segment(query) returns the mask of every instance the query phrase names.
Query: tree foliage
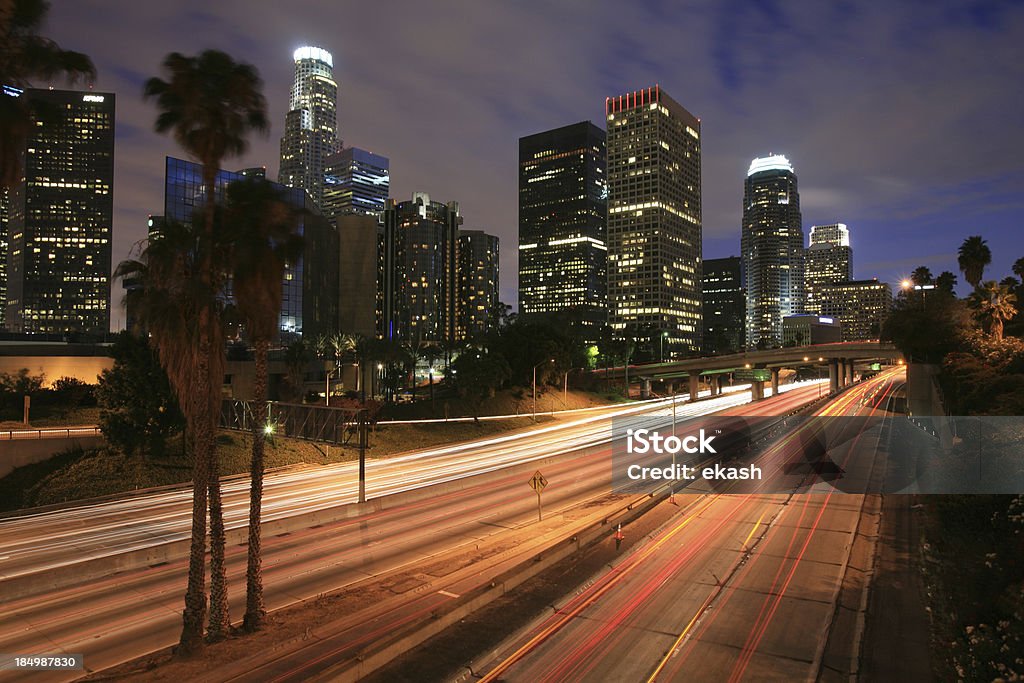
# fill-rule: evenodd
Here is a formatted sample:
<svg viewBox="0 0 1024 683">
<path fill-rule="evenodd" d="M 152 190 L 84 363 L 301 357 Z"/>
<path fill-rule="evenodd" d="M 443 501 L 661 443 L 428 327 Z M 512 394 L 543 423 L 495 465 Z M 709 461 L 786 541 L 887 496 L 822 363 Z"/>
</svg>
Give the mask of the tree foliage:
<svg viewBox="0 0 1024 683">
<path fill-rule="evenodd" d="M 102 372 L 96 392 L 100 408 L 99 425 L 109 445 L 129 455 L 139 452 L 150 456 L 159 457 L 165 455 L 167 439 L 184 428 L 184 419 L 165 372 L 155 352 L 144 338 L 124 332 L 117 336 L 111 350 L 114 361 L 113 367 Z"/>
</svg>

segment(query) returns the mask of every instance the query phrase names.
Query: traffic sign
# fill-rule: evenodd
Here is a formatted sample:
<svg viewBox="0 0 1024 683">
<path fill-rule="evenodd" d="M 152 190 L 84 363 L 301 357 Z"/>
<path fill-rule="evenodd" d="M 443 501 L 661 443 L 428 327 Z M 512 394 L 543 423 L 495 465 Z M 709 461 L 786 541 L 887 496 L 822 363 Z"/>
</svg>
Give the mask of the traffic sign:
<svg viewBox="0 0 1024 683">
<path fill-rule="evenodd" d="M 547 479 L 540 473 L 539 469 L 528 482 L 531 488 L 533 488 L 539 495 L 547 485 Z"/>
</svg>

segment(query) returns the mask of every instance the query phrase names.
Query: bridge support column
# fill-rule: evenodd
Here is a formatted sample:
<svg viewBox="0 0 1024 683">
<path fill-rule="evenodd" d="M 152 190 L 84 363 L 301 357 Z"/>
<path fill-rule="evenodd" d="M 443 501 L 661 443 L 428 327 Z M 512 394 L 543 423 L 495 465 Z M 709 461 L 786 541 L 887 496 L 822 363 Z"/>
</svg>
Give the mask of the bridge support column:
<svg viewBox="0 0 1024 683">
<path fill-rule="evenodd" d="M 689 374 L 688 379 L 688 387 L 689 401 L 692 402 L 696 401 L 698 397 L 700 372 L 696 370 Z"/>
<path fill-rule="evenodd" d="M 770 368 L 771 388 L 772 396 L 778 395 L 779 391 L 779 382 L 780 368 Z"/>
<path fill-rule="evenodd" d="M 712 396 L 720 396 L 722 393 L 721 375 L 717 374 L 710 377 L 710 391 Z"/>
<path fill-rule="evenodd" d="M 641 400 L 644 400 L 650 398 L 650 390 L 651 382 L 649 378 L 641 378 L 640 395 Z"/>
<path fill-rule="evenodd" d="M 849 359 L 846 363 L 846 374 L 847 372 L 846 383 L 848 385 L 852 385 L 854 381 L 854 361 Z"/>
<path fill-rule="evenodd" d="M 829 389 L 830 393 L 835 393 L 840 389 L 839 380 L 839 362 L 835 359 L 829 359 Z"/>
<path fill-rule="evenodd" d="M 752 380 L 751 387 L 752 401 L 759 401 L 765 399 L 764 386 L 765 382 L 757 380 Z"/>
</svg>

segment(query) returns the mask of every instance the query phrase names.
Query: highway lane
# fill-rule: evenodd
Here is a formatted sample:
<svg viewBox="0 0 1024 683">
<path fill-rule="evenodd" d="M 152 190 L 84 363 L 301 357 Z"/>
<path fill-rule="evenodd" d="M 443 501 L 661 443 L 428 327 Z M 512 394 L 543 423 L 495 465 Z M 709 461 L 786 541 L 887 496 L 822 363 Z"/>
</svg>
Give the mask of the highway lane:
<svg viewBox="0 0 1024 683">
<path fill-rule="evenodd" d="M 264 572 L 269 608 L 277 608 L 405 566 L 420 563 L 441 552 L 468 545 L 535 520 L 535 498 L 519 474 L 493 482 L 333 524 L 264 540 Z M 0 617 L 0 651 L 17 653 L 84 652 L 89 669 L 104 668 L 174 643 L 178 634 L 186 568 L 184 559 L 164 565 L 123 573 L 39 595 L 6 602 Z M 559 509 L 609 493 L 611 470 L 607 457 L 594 457 L 593 447 L 573 449 L 564 431 L 545 428 L 545 433 L 560 435 L 559 444 L 576 454 L 546 469 L 550 484 L 544 495 L 547 514 L 557 515 Z M 233 615 L 241 616 L 244 587 L 245 546 L 228 547 Z M 676 407 L 679 419 L 745 400 L 743 395 Z M 668 422 L 671 410 L 663 406 L 649 407 L 640 419 L 653 426 Z M 777 399 L 791 405 L 814 398 L 818 388 L 805 386 Z M 592 426 L 586 422 L 578 426 L 583 444 L 593 443 Z M 157 507 L 168 505 L 165 494 L 159 494 Z M 100 526 L 118 528 L 112 520 L 104 519 Z M 76 523 L 83 528 L 87 518 L 76 517 Z M 519 446 L 521 439 L 501 441 Z M 301 473 L 286 473 L 302 482 Z M 457 449 L 475 456 L 473 448 Z M 39 680 L 60 680 L 48 674 Z M 416 463 L 414 455 L 400 459 Z M 35 543 L 50 543 L 42 536 Z M 608 422 L 602 426 L 607 439 Z"/>
<path fill-rule="evenodd" d="M 191 519 L 191 489 L 183 488 L 0 520 L 0 602 L 4 579 L 43 571 L 189 538 Z M 664 400 L 622 408 L 517 433 L 452 446 L 428 449 L 398 457 L 367 461 L 367 498 L 374 498 L 441 483 L 608 442 L 612 420 L 628 415 L 646 415 L 656 422 L 669 414 Z M 292 517 L 357 501 L 357 463 L 344 463 L 313 468 L 269 473 L 264 484 L 263 522 Z M 248 479 L 239 477 L 223 484 L 224 513 L 226 529 L 243 529 L 248 519 Z M 677 400 L 677 412 L 681 417 L 699 415 L 749 402 L 749 394 L 737 392 L 691 404 Z"/>
<path fill-rule="evenodd" d="M 567 600 L 554 612 L 511 640 L 498 658 L 474 669 L 486 681 L 652 681 L 805 680 L 817 677 L 821 649 L 832 617 L 837 589 L 865 496 L 828 493 L 764 493 L 765 485 L 739 493 L 715 493 L 691 500 L 687 508 L 643 545 Z M 881 408 L 898 377 L 890 372 L 846 392 L 818 412 L 827 416 L 868 414 Z M 798 430 L 756 460 L 767 471 L 783 477 L 782 467 L 798 458 L 801 441 Z M 873 463 L 841 462 L 852 476 L 869 476 Z"/>
</svg>

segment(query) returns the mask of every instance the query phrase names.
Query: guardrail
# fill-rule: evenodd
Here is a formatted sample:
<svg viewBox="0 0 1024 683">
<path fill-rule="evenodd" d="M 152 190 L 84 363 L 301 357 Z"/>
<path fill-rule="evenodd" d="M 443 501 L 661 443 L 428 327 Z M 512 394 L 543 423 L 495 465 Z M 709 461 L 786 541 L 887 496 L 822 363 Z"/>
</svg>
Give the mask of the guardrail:
<svg viewBox="0 0 1024 683">
<path fill-rule="evenodd" d="M 38 440 L 52 438 L 65 438 L 91 436 L 101 436 L 102 432 L 99 427 L 75 427 L 71 428 L 55 428 L 16 430 L 8 430 L 0 431 L 0 441 L 31 440 Z"/>
</svg>

